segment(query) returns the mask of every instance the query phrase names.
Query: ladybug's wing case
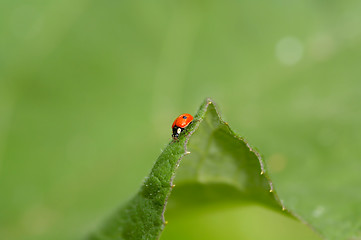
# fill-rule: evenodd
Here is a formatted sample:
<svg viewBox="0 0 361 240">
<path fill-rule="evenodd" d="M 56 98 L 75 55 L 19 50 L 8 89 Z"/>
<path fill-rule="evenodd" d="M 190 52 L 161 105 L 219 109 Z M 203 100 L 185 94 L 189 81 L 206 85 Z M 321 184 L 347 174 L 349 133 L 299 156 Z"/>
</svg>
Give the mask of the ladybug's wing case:
<svg viewBox="0 0 361 240">
<path fill-rule="evenodd" d="M 176 122 L 178 118 L 176 119 L 175 119 L 172 125 L 172 130 L 176 124 Z"/>
<path fill-rule="evenodd" d="M 184 127 L 188 126 L 189 123 L 192 122 L 193 118 L 192 115 L 188 114 L 182 114 L 180 117 L 181 121 L 180 125 L 182 125 L 179 127 L 186 128 Z"/>
<path fill-rule="evenodd" d="M 175 126 L 182 128 L 185 128 L 193 119 L 193 117 L 189 114 L 183 114 L 179 116 L 174 122 L 172 128 Z"/>
</svg>

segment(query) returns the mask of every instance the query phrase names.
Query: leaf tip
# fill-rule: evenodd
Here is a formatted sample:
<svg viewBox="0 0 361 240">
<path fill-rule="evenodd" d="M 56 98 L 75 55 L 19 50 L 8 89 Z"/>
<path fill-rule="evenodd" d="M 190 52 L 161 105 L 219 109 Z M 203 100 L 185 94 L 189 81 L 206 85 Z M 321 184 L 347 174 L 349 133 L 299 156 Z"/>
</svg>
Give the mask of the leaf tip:
<svg viewBox="0 0 361 240">
<path fill-rule="evenodd" d="M 213 102 L 213 100 L 209 97 L 208 96 L 205 100 L 206 103 L 207 101 L 207 104 L 212 104 Z"/>
</svg>

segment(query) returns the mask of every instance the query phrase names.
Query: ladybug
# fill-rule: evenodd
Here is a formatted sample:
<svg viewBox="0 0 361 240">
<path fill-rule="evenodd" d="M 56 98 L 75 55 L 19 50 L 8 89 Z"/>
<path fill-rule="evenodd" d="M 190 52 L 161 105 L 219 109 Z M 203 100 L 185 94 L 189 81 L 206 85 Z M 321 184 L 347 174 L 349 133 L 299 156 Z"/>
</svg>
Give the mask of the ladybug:
<svg viewBox="0 0 361 240">
<path fill-rule="evenodd" d="M 177 117 L 173 123 L 172 128 L 173 133 L 172 136 L 174 140 L 178 139 L 179 135 L 184 129 L 186 127 L 193 121 L 193 116 L 189 114 L 181 114 L 181 115 Z"/>
</svg>

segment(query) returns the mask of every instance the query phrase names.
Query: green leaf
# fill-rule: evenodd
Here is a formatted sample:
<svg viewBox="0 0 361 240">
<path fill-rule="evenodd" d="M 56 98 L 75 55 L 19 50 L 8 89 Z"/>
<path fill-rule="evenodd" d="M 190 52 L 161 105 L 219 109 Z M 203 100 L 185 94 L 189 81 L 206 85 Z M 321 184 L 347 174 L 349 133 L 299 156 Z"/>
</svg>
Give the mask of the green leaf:
<svg viewBox="0 0 361 240">
<path fill-rule="evenodd" d="M 212 100 L 206 99 L 195 116 L 193 121 L 181 134 L 177 141 L 172 140 L 159 157 L 138 193 L 112 218 L 96 233 L 89 238 L 93 240 L 127 239 L 158 239 L 167 223 L 164 216 L 167 207 L 167 203 L 175 182 L 177 186 L 176 194 L 172 198 L 173 204 L 181 205 L 185 208 L 190 208 L 202 204 L 209 204 L 215 202 L 249 202 L 258 203 L 281 212 L 285 210 L 278 198 L 268 177 L 264 162 L 258 152 L 243 139 L 235 134 L 226 123 L 220 117 Z M 291 216 L 286 210 L 282 212 Z"/>
</svg>

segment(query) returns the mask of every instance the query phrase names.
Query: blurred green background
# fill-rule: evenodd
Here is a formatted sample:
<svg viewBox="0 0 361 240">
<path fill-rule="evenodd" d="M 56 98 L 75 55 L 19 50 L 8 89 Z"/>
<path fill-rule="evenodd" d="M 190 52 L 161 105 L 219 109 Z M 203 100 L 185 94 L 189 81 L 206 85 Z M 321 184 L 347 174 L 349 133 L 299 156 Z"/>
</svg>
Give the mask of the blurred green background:
<svg viewBox="0 0 361 240">
<path fill-rule="evenodd" d="M 137 190 L 163 148 L 170 141 L 172 120 L 179 114 L 186 112 L 193 114 L 205 97 L 212 97 L 218 104 L 224 117 L 235 131 L 244 136 L 263 153 L 270 166 L 272 178 L 281 198 L 291 203 L 292 208 L 302 207 L 315 208 L 315 218 L 324 213 L 324 205 L 315 205 L 308 200 L 316 195 L 328 199 L 331 194 L 342 195 L 346 205 L 348 197 L 360 186 L 359 175 L 361 151 L 360 105 L 361 99 L 361 1 L 253 1 L 249 0 L 203 1 L 93 1 L 89 0 L 39 1 L 4 0 L 0 4 L 0 239 L 79 239 L 92 231 L 123 202 L 130 198 Z M 219 232 L 229 239 L 291 239 L 319 239 L 307 227 L 297 222 L 256 206 L 247 208 L 208 211 L 194 218 L 184 217 L 175 220 L 164 235 L 170 239 L 199 239 L 204 236 L 220 239 Z M 266 226 L 266 231 L 256 230 L 260 226 Z M 339 206 L 336 202 L 329 205 L 335 209 Z M 282 238 L 285 230 L 291 234 Z M 201 230 L 207 235 L 199 235 Z"/>
</svg>

